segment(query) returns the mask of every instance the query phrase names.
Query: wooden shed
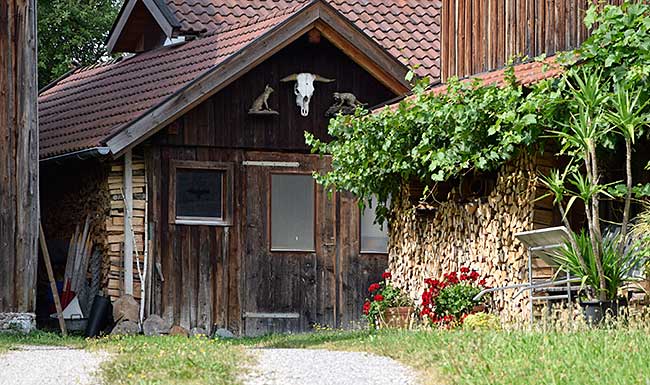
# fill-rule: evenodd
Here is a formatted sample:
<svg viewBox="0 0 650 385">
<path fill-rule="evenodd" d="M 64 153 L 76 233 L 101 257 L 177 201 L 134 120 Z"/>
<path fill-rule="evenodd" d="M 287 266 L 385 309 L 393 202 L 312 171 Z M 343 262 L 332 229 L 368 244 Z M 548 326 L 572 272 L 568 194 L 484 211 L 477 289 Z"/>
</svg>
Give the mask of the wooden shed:
<svg viewBox="0 0 650 385">
<path fill-rule="evenodd" d="M 439 2 L 367 1 L 362 8 L 353 0 L 220 2 L 126 0 L 108 42 L 110 51 L 129 53 L 111 62 L 75 70 L 41 92 L 39 100 L 42 206 L 44 228 L 59 264 L 64 264 L 71 236 L 88 220 L 93 247 L 103 256 L 101 266 L 92 267 L 105 293 L 114 299 L 128 293 L 144 301 L 147 314 L 158 314 L 180 326 L 211 331 L 221 327 L 245 335 L 285 331 L 307 331 L 317 324 L 335 327 L 352 327 L 361 320 L 361 305 L 369 283 L 378 279 L 387 266 L 387 229 L 374 226 L 372 210 L 361 214 L 354 195 L 340 191 L 330 195 L 310 175 L 330 168 L 330 159 L 311 155 L 303 137 L 305 130 L 325 140 L 330 113 L 340 108 L 352 109 L 357 102 L 373 108 L 408 93 L 407 65 L 416 66 L 418 74 L 439 81 Z"/>
</svg>

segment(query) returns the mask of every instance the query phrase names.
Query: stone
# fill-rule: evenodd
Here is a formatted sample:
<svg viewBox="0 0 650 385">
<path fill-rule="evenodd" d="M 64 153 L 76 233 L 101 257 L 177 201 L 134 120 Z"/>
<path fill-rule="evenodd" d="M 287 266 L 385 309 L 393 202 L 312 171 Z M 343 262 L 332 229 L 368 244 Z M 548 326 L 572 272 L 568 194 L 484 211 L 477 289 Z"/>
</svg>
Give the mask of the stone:
<svg viewBox="0 0 650 385">
<path fill-rule="evenodd" d="M 170 329 L 169 334 L 171 336 L 180 336 L 189 337 L 189 331 L 183 327 L 178 325 L 175 325 Z"/>
<path fill-rule="evenodd" d="M 124 320 L 119 322 L 112 330 L 111 335 L 136 335 L 140 333 L 140 328 L 137 322 L 132 321 L 128 320 Z"/>
<path fill-rule="evenodd" d="M 170 330 L 170 324 L 158 315 L 154 315 L 149 316 L 144 322 L 142 327 L 144 335 L 149 336 L 157 336 L 161 335 L 168 334 Z"/>
<path fill-rule="evenodd" d="M 227 329 L 223 328 L 218 328 L 220 329 L 217 329 L 214 335 L 215 338 L 227 339 L 231 339 L 236 337 L 232 332 Z"/>
<path fill-rule="evenodd" d="M 113 303 L 113 317 L 115 322 L 118 322 L 122 320 L 125 320 L 137 322 L 139 321 L 139 305 L 132 295 L 123 295 Z"/>
<path fill-rule="evenodd" d="M 35 319 L 35 314 L 31 313 L 17 313 L 11 312 L 9 313 L 0 313 L 0 333 L 6 332 L 9 333 L 20 333 L 27 334 L 35 330 L 36 326 Z"/>
<path fill-rule="evenodd" d="M 199 337 L 203 336 L 204 337 L 209 336 L 209 333 L 204 329 L 199 327 L 195 327 L 190 330 L 190 336 L 193 337 Z"/>
</svg>

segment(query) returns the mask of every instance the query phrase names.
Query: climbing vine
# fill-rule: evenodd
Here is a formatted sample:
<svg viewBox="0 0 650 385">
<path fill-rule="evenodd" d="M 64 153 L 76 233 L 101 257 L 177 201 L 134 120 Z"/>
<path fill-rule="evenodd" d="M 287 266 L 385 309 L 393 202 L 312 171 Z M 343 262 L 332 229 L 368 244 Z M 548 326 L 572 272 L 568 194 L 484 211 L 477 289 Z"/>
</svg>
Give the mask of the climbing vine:
<svg viewBox="0 0 650 385">
<path fill-rule="evenodd" d="M 431 92 L 426 79 L 415 84 L 413 96 L 403 101 L 395 108 L 388 107 L 374 113 L 359 109 L 353 116 L 338 116 L 330 122 L 329 133 L 334 139 L 327 143 L 306 132 L 306 140 L 314 152 L 332 155 L 332 171 L 316 176 L 318 182 L 330 187 L 349 191 L 367 201 L 372 195 L 377 195 L 379 203 L 377 215 L 382 219 L 387 211 L 385 204 L 391 194 L 395 194 L 404 181 L 415 179 L 431 184 L 461 176 L 470 171 L 492 171 L 510 159 L 522 148 L 534 144 L 554 112 L 547 108 L 560 93 L 551 81 L 545 81 L 527 90 L 517 83 L 513 67 L 506 69 L 506 85 L 483 85 L 479 80 L 464 82 L 451 78 L 444 93 Z"/>
</svg>

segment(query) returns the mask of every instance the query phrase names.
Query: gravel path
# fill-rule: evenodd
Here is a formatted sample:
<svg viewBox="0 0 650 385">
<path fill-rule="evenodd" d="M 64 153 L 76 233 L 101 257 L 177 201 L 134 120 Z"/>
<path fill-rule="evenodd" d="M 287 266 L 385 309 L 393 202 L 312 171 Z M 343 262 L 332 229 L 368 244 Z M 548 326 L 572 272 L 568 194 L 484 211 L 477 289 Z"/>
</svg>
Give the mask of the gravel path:
<svg viewBox="0 0 650 385">
<path fill-rule="evenodd" d="M 41 346 L 22 346 L 17 349 L 0 355 L 0 385 L 39 385 L 43 384 L 52 385 L 94 385 L 99 384 L 99 380 L 95 377 L 94 373 L 102 362 L 107 359 L 108 353 L 94 353 L 79 349 L 74 349 L 63 347 Z"/>
<path fill-rule="evenodd" d="M 411 370 L 391 359 L 365 353 L 299 349 L 257 349 L 252 351 L 257 359 L 257 365 L 251 369 L 244 379 L 245 385 L 412 385 L 417 385 L 415 373 Z"/>
</svg>

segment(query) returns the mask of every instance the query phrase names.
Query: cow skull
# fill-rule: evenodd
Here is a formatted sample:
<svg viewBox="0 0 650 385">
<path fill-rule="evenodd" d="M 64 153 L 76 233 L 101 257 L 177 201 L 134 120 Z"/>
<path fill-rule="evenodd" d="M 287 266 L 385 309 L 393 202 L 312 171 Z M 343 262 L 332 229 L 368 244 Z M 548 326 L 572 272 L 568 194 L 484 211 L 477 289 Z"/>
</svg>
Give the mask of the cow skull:
<svg viewBox="0 0 650 385">
<path fill-rule="evenodd" d="M 282 82 L 286 82 L 295 81 L 294 88 L 294 92 L 296 96 L 296 104 L 300 107 L 302 116 L 308 116 L 309 110 L 309 103 L 314 91 L 314 81 L 328 83 L 335 81 L 335 79 L 328 79 L 316 74 L 306 73 L 299 73 L 290 75 L 280 80 Z"/>
</svg>

